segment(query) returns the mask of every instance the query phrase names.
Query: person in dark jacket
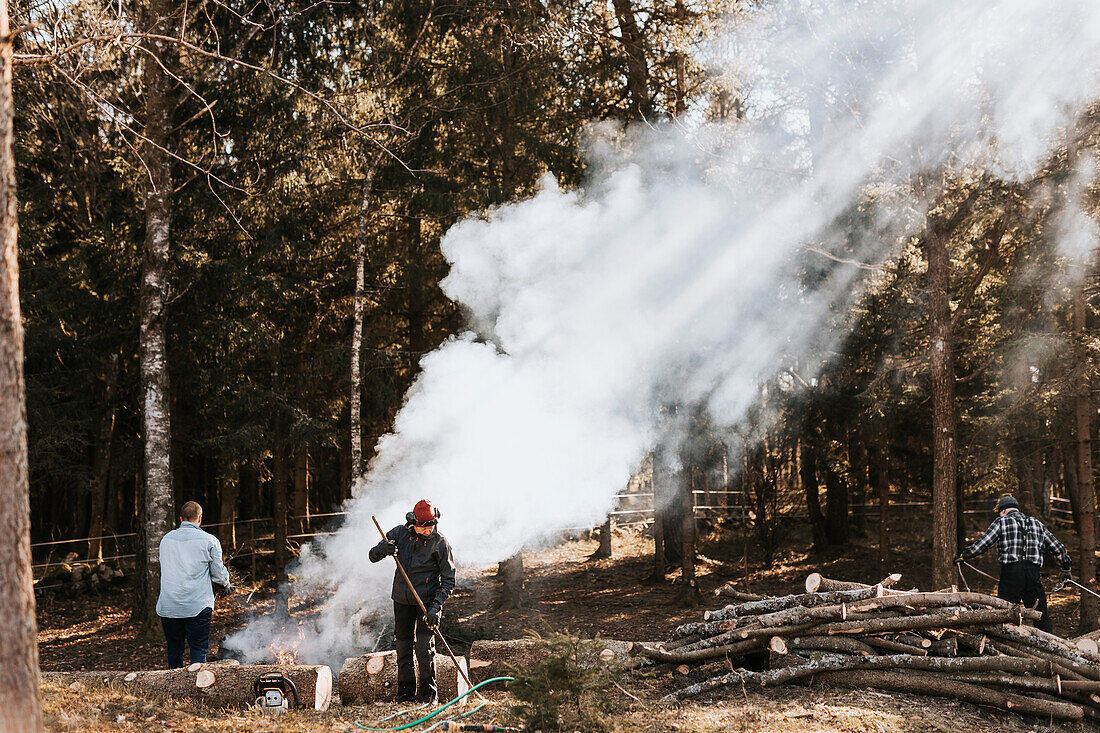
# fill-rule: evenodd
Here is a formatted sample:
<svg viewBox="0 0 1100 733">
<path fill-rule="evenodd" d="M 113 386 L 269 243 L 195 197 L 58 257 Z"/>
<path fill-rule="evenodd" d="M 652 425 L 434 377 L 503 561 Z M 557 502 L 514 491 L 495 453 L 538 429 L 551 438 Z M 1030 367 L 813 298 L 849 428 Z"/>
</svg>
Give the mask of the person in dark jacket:
<svg viewBox="0 0 1100 733">
<path fill-rule="evenodd" d="M 399 571 L 395 570 L 391 596 L 394 603 L 395 634 L 398 668 L 397 694 L 399 702 L 413 701 L 434 702 L 438 700 L 434 663 L 435 645 L 434 634 L 440 623 L 443 605 L 455 588 L 455 572 L 450 545 L 437 528 L 440 512 L 426 499 L 422 499 L 406 517 L 406 524 L 395 527 L 386 533 L 386 538 L 369 551 L 369 560 L 374 563 L 395 554 L 404 568 L 427 612 L 426 616 L 420 613 L 419 604 Z M 420 672 L 419 686 L 413 660 L 414 636 L 416 664 Z"/>
<path fill-rule="evenodd" d="M 1040 572 L 1043 562 L 1043 551 L 1048 550 L 1057 556 L 1061 565 L 1063 578 L 1069 578 L 1072 561 L 1065 546 L 1038 520 L 1020 512 L 1017 500 L 1010 495 L 1004 495 L 995 507 L 999 515 L 981 537 L 963 551 L 956 559 L 956 563 L 977 555 L 997 544 L 1001 570 L 997 596 L 1005 600 L 1034 608 L 1043 615 L 1036 625 L 1039 629 L 1050 633 L 1053 629 L 1047 610 L 1046 594 L 1041 581 Z"/>
</svg>

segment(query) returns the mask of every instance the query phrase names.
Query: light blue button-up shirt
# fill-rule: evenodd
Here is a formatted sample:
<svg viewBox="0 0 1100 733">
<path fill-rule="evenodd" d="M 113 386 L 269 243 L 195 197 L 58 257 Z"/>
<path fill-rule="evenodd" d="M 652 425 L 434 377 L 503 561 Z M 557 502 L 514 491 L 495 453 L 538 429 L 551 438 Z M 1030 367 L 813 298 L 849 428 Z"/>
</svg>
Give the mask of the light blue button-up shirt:
<svg viewBox="0 0 1100 733">
<path fill-rule="evenodd" d="M 218 538 L 200 529 L 195 523 L 184 521 L 178 528 L 169 532 L 162 538 L 159 551 L 161 571 L 160 590 L 156 611 L 159 616 L 166 618 L 192 618 L 207 608 L 214 608 L 212 582 L 225 586 L 229 585 L 229 573 L 222 560 L 222 549 Z"/>
</svg>

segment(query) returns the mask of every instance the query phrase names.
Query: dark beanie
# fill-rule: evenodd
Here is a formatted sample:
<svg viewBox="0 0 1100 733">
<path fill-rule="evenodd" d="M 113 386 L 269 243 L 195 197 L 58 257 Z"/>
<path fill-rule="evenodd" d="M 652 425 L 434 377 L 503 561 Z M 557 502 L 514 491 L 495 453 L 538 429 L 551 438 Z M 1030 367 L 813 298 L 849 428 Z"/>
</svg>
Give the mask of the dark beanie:
<svg viewBox="0 0 1100 733">
<path fill-rule="evenodd" d="M 1006 509 L 1013 508 L 1019 509 L 1019 503 L 1013 496 L 1006 494 L 1000 498 L 995 509 L 998 513 Z"/>
</svg>

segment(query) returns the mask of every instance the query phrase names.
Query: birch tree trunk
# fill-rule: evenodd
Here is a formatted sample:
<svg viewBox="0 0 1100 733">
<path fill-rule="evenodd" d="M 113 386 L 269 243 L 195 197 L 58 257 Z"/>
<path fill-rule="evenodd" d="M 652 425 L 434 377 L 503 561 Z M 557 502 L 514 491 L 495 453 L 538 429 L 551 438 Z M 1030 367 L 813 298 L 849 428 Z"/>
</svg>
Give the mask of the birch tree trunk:
<svg viewBox="0 0 1100 733">
<path fill-rule="evenodd" d="M 361 415 L 362 405 L 361 358 L 365 305 L 365 272 L 368 256 L 368 236 L 372 215 L 371 207 L 374 175 L 384 152 L 379 147 L 372 155 L 364 150 L 364 176 L 356 239 L 356 279 L 353 306 L 353 330 L 351 346 L 350 387 L 349 393 L 351 474 L 349 484 L 353 485 L 363 473 L 362 454 L 362 426 Z"/>
<path fill-rule="evenodd" d="M 956 441 L 957 421 L 955 399 L 955 379 L 953 357 L 953 338 L 949 300 L 950 264 L 947 249 L 947 234 L 937 222 L 930 221 L 921 240 L 927 264 L 927 281 L 931 338 L 931 370 L 933 413 L 933 586 L 946 587 L 952 583 L 952 562 L 957 550 L 957 446 Z"/>
<path fill-rule="evenodd" d="M 161 39 L 150 39 L 143 73 L 145 97 L 145 141 L 142 147 L 142 156 L 145 166 L 145 233 L 140 312 L 140 366 L 143 409 L 144 479 L 141 531 L 143 543 L 144 569 L 137 598 L 136 621 L 145 627 L 146 636 L 161 634 L 159 620 L 155 612 L 160 580 L 159 542 L 172 525 L 174 504 L 171 464 L 171 440 L 167 351 L 166 309 L 169 291 L 169 260 L 171 200 L 171 162 L 167 152 L 170 117 L 168 78 L 156 59 L 166 62 L 166 45 Z M 160 22 L 170 14 L 169 0 L 149 0 L 142 26 L 151 33 L 160 30 Z"/>
<path fill-rule="evenodd" d="M 18 292 L 17 216 L 13 126 L 14 118 L 12 56 L 7 0 L 0 0 L 0 257 L 0 437 L 0 620 L 0 711 L 0 732 L 40 731 L 42 727 L 30 543 L 27 431 L 23 366 L 23 330 Z"/>
<path fill-rule="evenodd" d="M 309 501 L 308 497 L 309 483 L 308 476 L 309 458 L 308 451 L 304 448 L 300 448 L 295 456 L 294 467 L 294 485 L 291 502 L 293 515 L 298 518 L 294 526 L 299 534 L 303 534 L 309 532 Z"/>
<path fill-rule="evenodd" d="M 272 486 L 274 539 L 274 555 L 276 591 L 275 600 L 275 613 L 277 618 L 285 619 L 289 618 L 287 579 L 286 567 L 288 558 L 287 531 L 287 506 L 289 463 L 287 452 L 288 433 L 286 416 L 281 405 L 276 405 L 275 443 L 274 448 Z M 280 341 L 275 348 L 275 360 L 273 380 L 273 389 L 276 399 L 281 401 L 282 389 L 282 346 Z"/>
<path fill-rule="evenodd" d="M 1096 573 L 1095 546 L 1095 510 L 1096 504 L 1091 451 L 1091 419 L 1092 409 L 1086 372 L 1087 356 L 1084 341 L 1086 334 L 1086 305 L 1083 290 L 1084 285 L 1082 281 L 1073 291 L 1073 339 L 1077 378 L 1075 401 L 1076 453 L 1076 480 L 1071 487 L 1074 494 L 1074 517 L 1078 532 L 1081 583 L 1089 587 L 1095 587 Z M 1080 634 L 1097 628 L 1098 605 L 1096 597 L 1084 592 L 1080 592 Z"/>
</svg>

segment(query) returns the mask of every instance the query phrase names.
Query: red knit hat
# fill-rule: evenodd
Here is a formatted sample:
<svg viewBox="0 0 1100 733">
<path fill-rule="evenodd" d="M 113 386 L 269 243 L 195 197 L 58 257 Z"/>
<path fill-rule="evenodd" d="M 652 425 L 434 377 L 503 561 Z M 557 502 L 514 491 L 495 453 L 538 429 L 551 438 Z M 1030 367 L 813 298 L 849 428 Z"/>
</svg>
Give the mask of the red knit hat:
<svg viewBox="0 0 1100 733">
<path fill-rule="evenodd" d="M 433 507 L 432 503 L 426 499 L 422 499 L 415 505 L 413 513 L 418 526 L 431 526 L 436 524 L 440 515 L 439 510 Z"/>
</svg>

